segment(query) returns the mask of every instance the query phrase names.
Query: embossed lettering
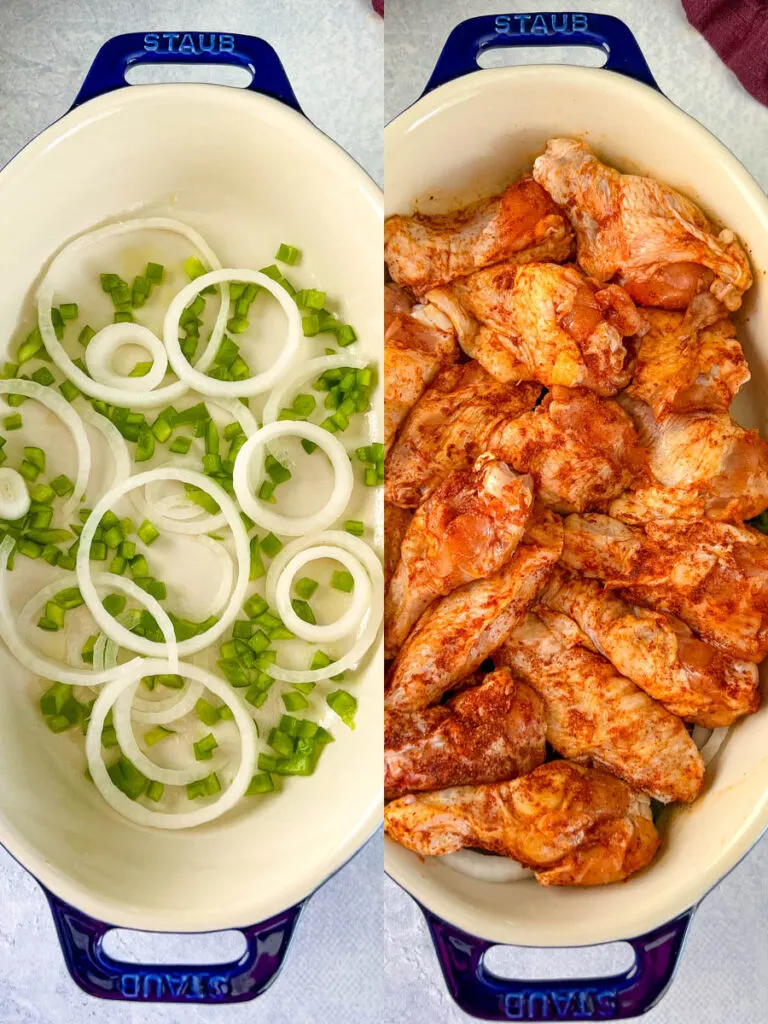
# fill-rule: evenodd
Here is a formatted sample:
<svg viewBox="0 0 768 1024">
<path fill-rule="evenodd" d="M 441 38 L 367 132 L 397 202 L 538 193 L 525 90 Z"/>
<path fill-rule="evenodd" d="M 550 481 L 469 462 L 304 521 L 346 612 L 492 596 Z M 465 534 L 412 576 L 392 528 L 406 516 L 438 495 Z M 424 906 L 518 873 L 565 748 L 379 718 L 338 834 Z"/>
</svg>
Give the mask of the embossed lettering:
<svg viewBox="0 0 768 1024">
<path fill-rule="evenodd" d="M 596 998 L 596 1006 L 598 1014 L 604 1018 L 609 1019 L 613 1017 L 616 1011 L 618 999 L 618 993 L 614 990 L 605 990 L 597 993 Z"/>
<path fill-rule="evenodd" d="M 510 16 L 506 15 L 496 16 L 495 23 L 495 29 L 498 34 L 508 34 L 510 31 Z"/>
<path fill-rule="evenodd" d="M 182 38 L 179 48 L 179 52 L 185 54 L 198 54 L 192 37 L 189 33 L 185 33 Z"/>
<path fill-rule="evenodd" d="M 517 25 L 518 31 L 522 34 L 529 34 L 529 29 L 528 25 L 533 15 L 524 14 L 517 14 L 512 16 Z"/>
<path fill-rule="evenodd" d="M 175 40 L 179 38 L 179 33 L 163 33 L 162 36 L 163 39 L 168 41 L 167 50 L 170 53 L 176 52 L 174 48 L 174 44 Z"/>
<path fill-rule="evenodd" d="M 201 33 L 198 37 L 198 45 L 200 53 L 212 53 L 216 52 L 216 36 L 214 33 L 210 33 L 208 37 L 209 41 L 207 43 L 205 34 Z"/>
<path fill-rule="evenodd" d="M 579 14 L 574 13 L 572 16 L 572 29 L 574 32 L 579 31 L 588 31 L 589 24 L 588 19 L 588 15 L 579 13 Z"/>
<path fill-rule="evenodd" d="M 513 1020 L 524 1020 L 525 1003 L 524 996 L 519 993 L 513 993 L 506 996 L 505 1001 L 505 1011 L 508 1019 Z"/>
<path fill-rule="evenodd" d="M 230 988 L 228 979 L 224 976 L 212 975 L 209 979 L 209 993 L 211 997 L 223 998 L 229 994 Z"/>
<path fill-rule="evenodd" d="M 565 33 L 569 33 L 569 17 L 567 13 L 561 15 L 553 14 L 551 16 L 551 25 L 553 34 L 561 32 Z M 557 21 L 561 18 L 560 22 Z"/>
<path fill-rule="evenodd" d="M 154 52 L 158 50 L 159 46 L 159 39 L 157 33 L 149 33 L 144 36 L 144 50 L 147 52 Z"/>
<path fill-rule="evenodd" d="M 181 975 L 165 974 L 165 981 L 171 994 L 177 998 L 185 993 L 189 979 L 189 975 Z"/>
<path fill-rule="evenodd" d="M 234 36 L 227 34 L 223 34 L 219 36 L 219 48 L 220 52 L 234 52 L 235 48 L 235 43 Z"/>
<path fill-rule="evenodd" d="M 138 974 L 125 974 L 120 977 L 120 986 L 122 995 L 128 999 L 138 998 L 140 988 L 140 979 Z"/>
<path fill-rule="evenodd" d="M 158 974 L 145 974 L 143 981 L 143 994 L 146 999 L 160 999 L 164 993 L 164 977 Z"/>
<path fill-rule="evenodd" d="M 531 28 L 531 34 L 540 35 L 548 35 L 549 32 L 545 18 L 542 14 L 537 14 L 534 18 Z"/>
<path fill-rule="evenodd" d="M 551 1000 L 557 1016 L 561 1018 L 565 1017 L 571 1006 L 575 994 L 573 991 L 561 993 L 553 991 L 550 995 Z"/>
</svg>

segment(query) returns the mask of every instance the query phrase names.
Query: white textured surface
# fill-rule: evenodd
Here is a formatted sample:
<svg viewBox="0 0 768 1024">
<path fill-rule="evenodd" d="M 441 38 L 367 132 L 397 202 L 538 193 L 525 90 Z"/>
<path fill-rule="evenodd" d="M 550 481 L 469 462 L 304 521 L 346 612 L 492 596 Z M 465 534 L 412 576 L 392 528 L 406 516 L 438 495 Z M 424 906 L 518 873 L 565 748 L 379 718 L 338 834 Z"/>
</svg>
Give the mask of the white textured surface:
<svg viewBox="0 0 768 1024">
<path fill-rule="evenodd" d="M 482 14 L 544 10 L 588 10 L 623 17 L 635 34 L 661 89 L 726 143 L 762 185 L 768 188 L 768 111 L 751 98 L 686 20 L 678 0 L 629 0 L 581 4 L 556 2 L 492 3 L 485 0 L 387 0 L 385 101 L 388 120 L 419 97 L 450 30 L 462 19 Z M 746 860 L 703 902 L 695 917 L 677 977 L 662 1003 L 644 1018 L 651 1024 L 718 1024 L 726 1020 L 756 1024 L 768 1018 L 768 948 L 763 940 L 768 909 L 768 843 L 764 839 Z M 423 919 L 412 900 L 388 879 L 384 885 L 386 1024 L 407 1021 L 452 1024 L 473 1019 L 458 1010 L 447 993 Z M 624 970 L 623 946 L 608 949 L 544 952 L 531 949 L 509 949 L 499 953 L 496 968 L 503 962 L 509 974 L 523 977 L 587 976 L 593 971 Z M 541 51 L 543 60 L 557 61 L 557 51 Z M 513 62 L 513 50 L 503 62 Z"/>
<path fill-rule="evenodd" d="M 382 27 L 366 0 L 230 0 L 187 0 L 182 4 L 168 0 L 4 0 L 0 6 L 0 165 L 68 108 L 98 47 L 108 38 L 120 32 L 183 28 L 243 32 L 265 37 L 279 53 L 299 101 L 309 118 L 355 157 L 378 182 L 382 179 L 381 135 L 382 111 L 381 49 Z M 182 1024 L 225 1019 L 230 1024 L 264 1021 L 273 1024 L 316 1024 L 320 1021 L 365 1024 L 381 1021 L 381 840 L 376 838 L 309 901 L 281 976 L 259 1001 L 229 1008 L 136 1006 L 95 1001 L 78 991 L 66 973 L 46 901 L 35 881 L 0 848 L 0 1023 L 7 1024 L 95 1024 L 107 1020 L 122 1024 Z M 166 936 L 125 937 L 119 932 L 109 950 L 119 955 L 185 959 L 190 940 Z M 232 944 L 214 936 L 196 939 L 195 952 L 201 960 L 231 955 Z M 268 879 L 243 880 L 243 884 L 268 884 Z"/>
</svg>

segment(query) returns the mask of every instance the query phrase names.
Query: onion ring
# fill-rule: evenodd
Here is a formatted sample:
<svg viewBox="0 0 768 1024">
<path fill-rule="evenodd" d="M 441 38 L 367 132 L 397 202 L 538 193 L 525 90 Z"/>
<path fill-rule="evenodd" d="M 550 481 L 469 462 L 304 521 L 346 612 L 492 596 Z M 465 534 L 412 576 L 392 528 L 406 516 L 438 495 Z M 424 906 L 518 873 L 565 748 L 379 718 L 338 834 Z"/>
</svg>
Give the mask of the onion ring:
<svg viewBox="0 0 768 1024">
<path fill-rule="evenodd" d="M 75 407 L 83 422 L 100 432 L 105 438 L 108 444 L 115 463 L 115 470 L 110 486 L 113 487 L 120 483 L 131 475 L 132 467 L 131 459 L 125 439 L 115 425 L 106 417 L 94 411 L 88 402 L 78 400 Z"/>
<path fill-rule="evenodd" d="M 336 521 L 345 509 L 351 496 L 354 484 L 354 475 L 348 454 L 341 443 L 329 432 L 312 423 L 288 420 L 270 424 L 253 433 L 239 450 L 234 464 L 233 483 L 236 495 L 244 512 L 260 526 L 276 533 L 291 536 L 300 536 L 315 530 L 323 530 Z M 324 507 L 311 515 L 296 517 L 286 516 L 267 508 L 251 491 L 249 476 L 249 468 L 251 460 L 269 440 L 286 434 L 290 434 L 311 441 L 323 450 L 331 462 L 335 477 L 333 492 Z"/>
<path fill-rule="evenodd" d="M 371 595 L 371 581 L 359 561 L 352 553 L 338 546 L 320 545 L 307 548 L 295 554 L 284 568 L 276 584 L 274 592 L 274 605 L 285 626 L 300 638 L 310 642 L 319 643 L 332 642 L 340 639 L 357 629 L 369 606 Z M 353 602 L 344 614 L 332 623 L 325 625 L 307 623 L 298 616 L 291 603 L 290 590 L 294 576 L 307 563 L 322 558 L 334 559 L 343 564 L 352 575 L 354 581 Z"/>
<path fill-rule="evenodd" d="M 218 800 L 194 811 L 178 813 L 169 813 L 152 810 L 132 800 L 114 785 L 102 758 L 101 747 L 101 735 L 107 713 L 124 691 L 133 685 L 141 675 L 165 673 L 169 668 L 169 661 L 162 659 L 138 659 L 123 668 L 124 673 L 101 691 L 93 707 L 86 737 L 86 755 L 92 778 L 100 793 L 113 809 L 136 824 L 173 829 L 189 828 L 214 820 L 236 805 L 243 796 L 255 771 L 257 748 L 255 725 L 242 700 L 230 686 L 221 679 L 190 663 L 183 663 L 177 667 L 181 675 L 201 683 L 223 700 L 231 709 L 240 735 L 240 763 L 234 778 Z"/>
<path fill-rule="evenodd" d="M 202 394 L 230 398 L 249 396 L 265 392 L 283 375 L 297 356 L 303 332 L 298 307 L 282 286 L 262 273 L 248 269 L 226 269 L 217 270 L 200 276 L 186 286 L 175 296 L 167 310 L 164 323 L 164 341 L 169 360 L 179 379 Z M 198 366 L 192 366 L 184 356 L 178 339 L 179 323 L 183 311 L 205 287 L 232 281 L 252 283 L 269 292 L 282 308 L 288 321 L 288 334 L 280 355 L 272 366 L 261 373 L 242 381 L 221 381 L 208 376 Z"/>
<path fill-rule="evenodd" d="M 168 361 L 166 352 L 162 342 L 154 333 L 143 325 L 131 322 L 121 322 L 108 325 L 97 332 L 91 339 L 85 351 L 85 362 L 91 377 L 99 383 L 132 392 L 146 392 L 156 389 L 162 382 L 167 372 Z M 117 350 L 131 343 L 145 349 L 152 358 L 152 367 L 145 376 L 135 377 L 117 373 L 110 368 L 110 363 Z"/>
<path fill-rule="evenodd" d="M 162 644 L 135 636 L 113 618 L 103 607 L 91 579 L 89 554 L 95 532 L 103 516 L 117 500 L 137 487 L 141 487 L 154 480 L 174 479 L 194 485 L 205 491 L 218 503 L 234 537 L 238 568 L 238 579 L 230 597 L 229 603 L 217 623 L 205 631 L 178 644 L 178 654 L 192 654 L 207 646 L 223 634 L 237 615 L 243 602 L 248 585 L 250 568 L 250 547 L 247 533 L 234 502 L 221 487 L 201 473 L 179 468 L 152 470 L 138 474 L 107 492 L 96 505 L 83 527 L 77 557 L 76 570 L 79 587 L 84 600 L 101 630 L 123 647 L 148 656 L 166 655 Z"/>
<path fill-rule="evenodd" d="M 345 549 L 358 557 L 368 573 L 372 584 L 371 602 L 367 617 L 360 634 L 350 649 L 341 657 L 327 666 L 314 670 L 291 670 L 272 663 L 269 667 L 269 673 L 273 678 L 290 683 L 320 682 L 355 666 L 376 640 L 383 615 L 383 596 L 384 582 L 382 566 L 376 554 L 361 540 L 342 531 L 328 531 L 309 537 L 297 539 L 284 547 L 271 562 L 266 581 L 266 594 L 268 602 L 274 606 L 274 595 L 278 579 L 294 555 L 310 546 L 323 543 Z"/>
<path fill-rule="evenodd" d="M 183 223 L 169 218 L 153 217 L 132 220 L 110 224 L 78 236 L 67 244 L 54 258 L 38 290 L 37 302 L 38 320 L 45 347 L 59 370 L 84 393 L 107 402 L 128 405 L 133 409 L 146 408 L 176 401 L 189 390 L 183 379 L 147 393 L 132 392 L 99 384 L 75 365 L 56 335 L 52 320 L 54 288 L 52 280 L 61 264 L 84 248 L 103 239 L 143 230 L 164 230 L 180 235 L 192 243 L 212 268 L 217 269 L 221 267 L 219 259 L 201 235 Z M 209 342 L 195 366 L 204 371 L 210 366 L 221 342 L 229 315 L 229 287 L 222 283 L 219 309 Z"/>
<path fill-rule="evenodd" d="M 79 503 L 86 491 L 90 473 L 91 461 L 90 447 L 82 420 L 70 404 L 60 394 L 49 387 L 30 381 L 19 379 L 0 380 L 0 394 L 18 394 L 36 400 L 50 409 L 69 430 L 77 449 L 78 459 L 78 468 L 73 493 L 62 509 L 62 516 L 69 516 Z"/>
<path fill-rule="evenodd" d="M 24 477 L 17 471 L 9 467 L 2 467 L 0 471 L 0 518 L 11 521 L 23 518 L 29 510 L 31 503 L 31 498 Z"/>
<path fill-rule="evenodd" d="M 168 515 L 153 502 L 149 500 L 149 490 L 151 483 L 147 485 L 147 496 L 142 495 L 141 489 L 132 491 L 129 496 L 137 510 L 146 518 L 150 519 L 157 528 L 178 534 L 195 535 L 211 532 L 227 526 L 227 520 L 221 511 L 215 514 L 207 513 L 201 508 L 188 501 L 185 496 L 179 495 L 179 499 L 188 503 L 184 505 L 176 505 L 172 507 L 185 510 L 183 515 L 175 516 Z M 173 470 L 174 474 L 156 482 L 180 482 L 175 471 L 179 468 L 185 468 L 197 472 L 198 461 L 189 457 L 164 463 L 156 468 L 166 470 Z M 186 508 L 192 513 L 187 515 Z"/>
<path fill-rule="evenodd" d="M 106 667 L 103 672 L 85 671 L 75 669 L 63 662 L 56 661 L 34 652 L 23 640 L 20 630 L 28 625 L 32 617 L 44 602 L 52 598 L 63 587 L 60 579 L 48 584 L 27 601 L 19 616 L 19 630 L 13 624 L 13 614 L 8 600 L 7 587 L 7 561 L 14 544 L 12 537 L 5 537 L 0 545 L 0 636 L 18 661 L 28 669 L 38 675 L 73 685 L 98 686 L 113 679 L 126 665 Z M 110 573 L 98 573 L 93 578 L 97 586 L 111 587 L 122 592 L 144 606 L 155 618 L 161 630 L 170 634 L 167 640 L 169 661 L 178 662 L 178 647 L 170 619 L 156 600 L 130 580 Z M 138 659 L 134 659 L 127 664 L 133 665 Z"/>
</svg>

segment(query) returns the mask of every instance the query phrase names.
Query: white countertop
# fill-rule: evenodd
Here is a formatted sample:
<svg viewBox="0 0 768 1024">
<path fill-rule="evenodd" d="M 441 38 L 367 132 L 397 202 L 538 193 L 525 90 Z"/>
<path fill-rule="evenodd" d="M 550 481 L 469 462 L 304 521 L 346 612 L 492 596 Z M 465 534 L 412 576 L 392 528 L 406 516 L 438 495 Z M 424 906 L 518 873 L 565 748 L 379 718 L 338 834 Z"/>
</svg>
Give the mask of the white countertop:
<svg viewBox="0 0 768 1024">
<path fill-rule="evenodd" d="M 618 15 L 630 25 L 664 94 L 703 123 L 739 157 L 764 189 L 768 189 L 768 110 L 753 100 L 686 20 L 679 0 L 629 0 L 609 2 L 489 2 L 485 0 L 387 0 L 385 102 L 388 121 L 417 99 L 423 89 L 450 30 L 463 19 L 482 14 L 544 10 L 549 11 L 581 10 Z M 768 1019 L 768 944 L 765 940 L 768 912 L 768 842 L 764 839 L 716 890 L 706 898 L 695 915 L 677 977 L 663 1001 L 643 1019 L 650 1024 L 760 1024 Z M 410 898 L 387 878 L 384 889 L 385 927 L 386 1023 L 455 1024 L 473 1020 L 457 1008 L 447 993 L 423 918 Z M 589 976 L 593 972 L 625 969 L 617 960 L 618 947 L 606 955 L 604 946 L 595 949 L 546 951 L 510 948 L 502 953 L 510 976 L 527 977 Z M 535 59 L 558 61 L 555 50 Z"/>
<path fill-rule="evenodd" d="M 380 68 L 383 27 L 366 0 L 226 0 L 15 0 L 2 0 L 0 7 L 0 165 L 69 107 L 94 55 L 105 39 L 122 32 L 180 28 L 242 32 L 262 36 L 277 49 L 302 108 L 312 121 L 347 150 L 380 182 L 382 178 L 381 136 L 383 91 Z M 375 839 L 309 901 L 281 975 L 271 989 L 257 1001 L 226 1008 L 191 1006 L 170 1007 L 107 1003 L 86 997 L 68 978 L 44 896 L 35 881 L 0 848 L 0 1023 L 7 1024 L 193 1024 L 204 1022 L 291 1024 L 373 1024 L 381 1021 L 381 984 L 379 923 L 381 919 L 381 840 Z M 189 956 L 190 938 L 119 933 L 120 954 L 162 958 L 167 964 Z M 221 936 L 196 938 L 192 957 L 208 963 L 225 950 Z"/>
</svg>

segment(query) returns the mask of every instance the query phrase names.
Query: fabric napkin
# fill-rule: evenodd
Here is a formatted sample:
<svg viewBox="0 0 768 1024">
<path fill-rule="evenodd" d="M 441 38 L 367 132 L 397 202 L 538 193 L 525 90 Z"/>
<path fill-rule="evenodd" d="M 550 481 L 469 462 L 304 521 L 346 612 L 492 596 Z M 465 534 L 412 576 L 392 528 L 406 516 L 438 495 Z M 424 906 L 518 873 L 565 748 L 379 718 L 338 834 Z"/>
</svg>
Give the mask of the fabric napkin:
<svg viewBox="0 0 768 1024">
<path fill-rule="evenodd" d="M 720 57 L 733 71 L 747 91 L 764 105 L 768 106 L 768 0 L 682 0 L 689 22 L 700 31 Z"/>
</svg>

